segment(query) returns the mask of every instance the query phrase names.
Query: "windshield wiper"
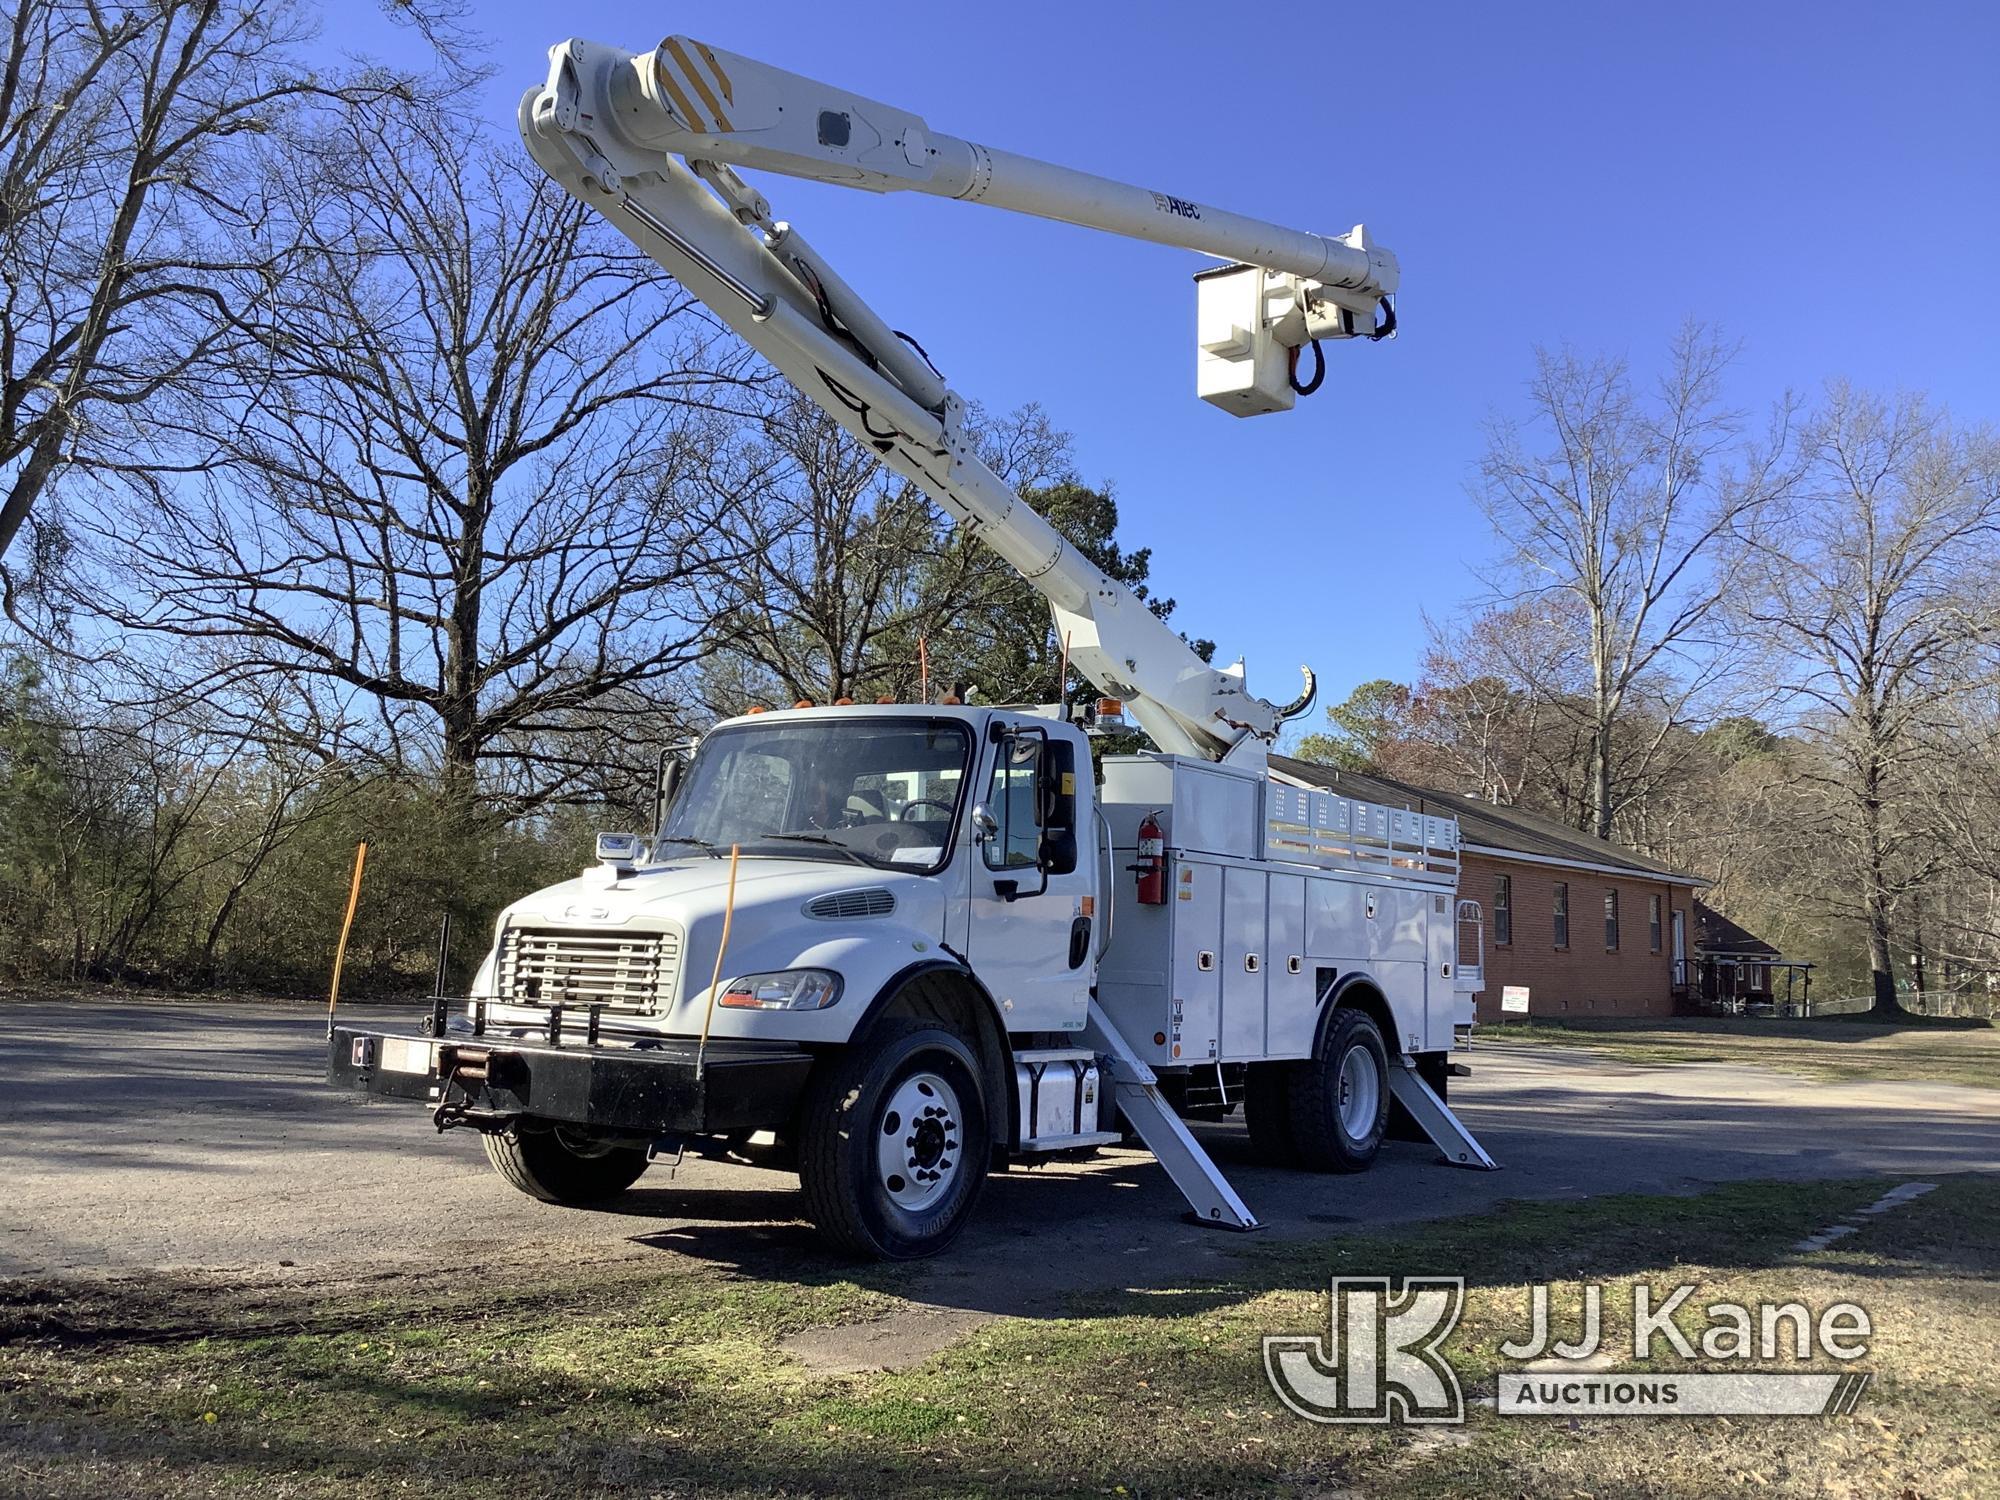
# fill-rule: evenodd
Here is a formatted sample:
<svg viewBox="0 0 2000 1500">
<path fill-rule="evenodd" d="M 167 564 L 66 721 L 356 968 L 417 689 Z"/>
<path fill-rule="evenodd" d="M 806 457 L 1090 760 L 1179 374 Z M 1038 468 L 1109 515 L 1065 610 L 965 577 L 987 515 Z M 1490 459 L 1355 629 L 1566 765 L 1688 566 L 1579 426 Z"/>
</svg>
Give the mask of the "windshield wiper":
<svg viewBox="0 0 2000 1500">
<path fill-rule="evenodd" d="M 655 844 L 662 843 L 676 843 L 694 846 L 714 857 L 720 857 L 720 852 L 715 844 L 710 841 L 692 836 L 678 836 L 660 835 L 654 840 Z"/>
<path fill-rule="evenodd" d="M 854 862 L 871 869 L 884 868 L 882 864 L 850 846 L 823 833 L 799 831 L 771 832 L 758 836 L 762 839 L 810 842 L 834 849 Z"/>
</svg>

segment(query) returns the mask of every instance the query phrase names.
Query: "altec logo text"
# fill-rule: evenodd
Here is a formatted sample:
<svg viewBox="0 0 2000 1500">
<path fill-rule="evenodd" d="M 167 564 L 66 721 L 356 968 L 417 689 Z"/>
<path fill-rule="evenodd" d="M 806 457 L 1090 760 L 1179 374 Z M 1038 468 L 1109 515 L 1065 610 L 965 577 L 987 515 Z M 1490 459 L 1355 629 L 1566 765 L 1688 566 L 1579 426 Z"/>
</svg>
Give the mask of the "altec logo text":
<svg viewBox="0 0 2000 1500">
<path fill-rule="evenodd" d="M 1464 1312 L 1464 1279 L 1363 1277 L 1331 1281 L 1327 1334 L 1271 1336 L 1264 1339 L 1264 1364 L 1274 1390 L 1291 1410 L 1313 1421 L 1332 1423 L 1455 1423 L 1464 1420 L 1464 1401 L 1455 1373 L 1440 1351 Z M 1865 1372 L 1712 1369 L 1668 1371 L 1602 1369 L 1604 1288 L 1593 1284 L 1580 1287 L 1575 1339 L 1555 1339 L 1547 1285 L 1531 1288 L 1526 1332 L 1499 1345 L 1502 1357 L 1527 1364 L 1498 1375 L 1494 1406 L 1508 1415 L 1806 1415 L 1850 1412 L 1870 1380 Z M 1642 1283 L 1631 1288 L 1631 1359 L 1648 1360 L 1657 1353 L 1721 1363 L 1808 1361 L 1822 1355 L 1847 1364 L 1865 1355 L 1873 1324 L 1856 1303 L 1835 1303 L 1816 1314 L 1800 1302 L 1764 1304 L 1708 1303 L 1697 1331 L 1684 1328 L 1697 1287 L 1681 1285 L 1662 1297 Z"/>
</svg>

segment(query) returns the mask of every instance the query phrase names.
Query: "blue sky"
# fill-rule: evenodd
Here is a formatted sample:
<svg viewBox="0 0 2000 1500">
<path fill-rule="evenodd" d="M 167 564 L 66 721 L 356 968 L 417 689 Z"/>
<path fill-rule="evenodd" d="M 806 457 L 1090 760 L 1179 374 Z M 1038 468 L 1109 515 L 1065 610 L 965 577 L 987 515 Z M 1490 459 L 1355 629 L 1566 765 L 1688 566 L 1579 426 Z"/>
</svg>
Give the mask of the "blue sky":
<svg viewBox="0 0 2000 1500">
<path fill-rule="evenodd" d="M 1422 648 L 1421 611 L 1446 615 L 1479 589 L 1472 571 L 1493 545 L 1465 489 L 1489 412 L 1515 410 L 1536 341 L 1626 354 L 1645 371 L 1684 315 L 1699 315 L 1743 343 L 1734 399 L 1751 408 L 1841 374 L 1869 386 L 1926 390 L 1968 420 L 2000 418 L 2000 7 L 1970 4 L 1425 5 L 1388 8 L 1374 31 L 1345 32 L 1332 9 L 1149 5 L 763 3 L 705 8 L 576 0 L 562 6 L 481 0 L 476 19 L 499 69 L 487 113 L 511 139 L 513 100 L 544 74 L 546 46 L 571 34 L 646 49 L 674 29 L 921 113 L 935 129 L 1324 233 L 1363 221 L 1402 261 L 1401 336 L 1390 344 L 1330 348 L 1326 385 L 1292 413 L 1239 421 L 1193 396 L 1194 255 L 916 195 L 883 198 L 765 177 L 779 217 L 793 220 L 892 321 L 920 338 L 959 390 L 997 410 L 1037 400 L 1075 437 L 1082 472 L 1117 488 L 1126 544 L 1153 546 L 1158 587 L 1179 599 L 1178 625 L 1248 659 L 1255 691 L 1289 697 L 1301 659 L 1319 669 L 1327 702 L 1369 677 L 1411 675 Z M 340 24 L 327 42 L 398 51 L 381 26 Z"/>
</svg>

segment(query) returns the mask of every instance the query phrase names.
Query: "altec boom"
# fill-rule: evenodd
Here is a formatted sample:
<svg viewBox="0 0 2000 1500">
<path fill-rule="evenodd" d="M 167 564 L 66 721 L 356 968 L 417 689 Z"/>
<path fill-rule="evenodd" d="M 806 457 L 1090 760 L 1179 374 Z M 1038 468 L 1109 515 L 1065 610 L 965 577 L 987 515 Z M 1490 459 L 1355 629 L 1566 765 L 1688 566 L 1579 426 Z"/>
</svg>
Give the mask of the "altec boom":
<svg viewBox="0 0 2000 1500">
<path fill-rule="evenodd" d="M 556 183 L 603 215 L 891 469 L 918 485 L 1045 596 L 1076 668 L 1127 710 L 1158 750 L 1094 762 L 1082 728 L 1054 709 L 911 705 L 764 713 L 716 726 L 687 767 L 668 767 L 654 835 L 602 835 L 596 868 L 508 908 L 463 1016 L 438 1011 L 429 1037 L 337 1025 L 330 1041 L 330 1074 L 352 1088 L 431 1102 L 438 1125 L 479 1128 L 502 1175 L 540 1197 L 584 1203 L 625 1189 L 663 1143 L 796 1168 L 812 1215 L 832 1240 L 856 1253 L 904 1257 L 938 1250 L 962 1228 L 986 1172 L 1018 1159 L 1098 1149 L 1132 1130 L 1157 1154 L 1204 1223 L 1247 1229 L 1257 1222 L 1181 1121 L 1243 1111 L 1260 1152 L 1309 1169 L 1365 1167 L 1395 1115 L 1465 1165 L 1493 1165 L 1443 1103 L 1448 1053 L 1478 982 L 1479 910 L 1456 896 L 1456 822 L 1293 786 L 1267 771 L 1266 749 L 1313 693 L 1280 707 L 1248 692 L 1241 664 L 1218 670 L 1071 545 L 979 458 L 960 397 L 914 341 L 895 331 L 737 169 L 973 202 L 1217 256 L 1197 277 L 1197 393 L 1239 417 L 1287 409 L 1324 376 L 1323 342 L 1392 334 L 1397 263 L 1360 228 L 1323 237 L 936 132 L 918 115 L 677 35 L 647 54 L 564 41 L 518 111 L 526 148 Z"/>
</svg>

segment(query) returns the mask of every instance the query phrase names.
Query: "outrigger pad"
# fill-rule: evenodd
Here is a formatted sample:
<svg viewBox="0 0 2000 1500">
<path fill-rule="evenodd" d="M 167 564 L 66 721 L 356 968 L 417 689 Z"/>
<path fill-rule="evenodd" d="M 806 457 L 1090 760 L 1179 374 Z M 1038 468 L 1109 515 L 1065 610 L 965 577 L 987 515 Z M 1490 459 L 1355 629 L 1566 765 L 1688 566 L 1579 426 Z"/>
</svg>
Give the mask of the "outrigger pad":
<svg viewBox="0 0 2000 1500">
<path fill-rule="evenodd" d="M 1190 1205 L 1189 1219 L 1205 1226 L 1247 1232 L 1263 1227 L 1158 1091 L 1156 1076 L 1127 1044 L 1096 1000 L 1090 1001 L 1085 1041 L 1108 1058 L 1117 1106 L 1147 1147 L 1151 1150 Z"/>
<path fill-rule="evenodd" d="M 1472 1134 L 1422 1078 L 1414 1058 L 1402 1053 L 1396 1060 L 1402 1066 L 1392 1066 L 1388 1072 L 1392 1096 L 1422 1128 L 1431 1141 L 1443 1152 L 1445 1164 L 1477 1170 L 1499 1170 L 1501 1165 L 1489 1155 Z"/>
</svg>

